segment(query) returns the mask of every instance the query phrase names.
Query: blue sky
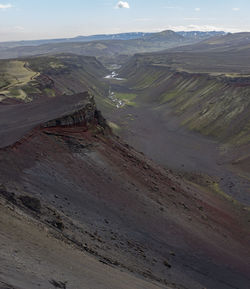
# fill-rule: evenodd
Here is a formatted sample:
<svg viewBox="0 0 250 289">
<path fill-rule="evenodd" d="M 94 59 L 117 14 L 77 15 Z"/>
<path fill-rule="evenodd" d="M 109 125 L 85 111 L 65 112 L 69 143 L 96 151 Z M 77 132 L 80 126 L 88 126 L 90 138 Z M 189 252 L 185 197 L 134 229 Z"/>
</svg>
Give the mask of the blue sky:
<svg viewBox="0 0 250 289">
<path fill-rule="evenodd" d="M 72 37 L 79 35 L 86 35 L 104 33 L 114 33 L 138 31 L 159 31 L 167 29 L 178 30 L 222 30 L 235 32 L 242 31 L 250 31 L 250 0 L 137 0 L 127 0 L 122 1 L 114 0 L 0 0 L 0 41 L 49 38 Z"/>
</svg>

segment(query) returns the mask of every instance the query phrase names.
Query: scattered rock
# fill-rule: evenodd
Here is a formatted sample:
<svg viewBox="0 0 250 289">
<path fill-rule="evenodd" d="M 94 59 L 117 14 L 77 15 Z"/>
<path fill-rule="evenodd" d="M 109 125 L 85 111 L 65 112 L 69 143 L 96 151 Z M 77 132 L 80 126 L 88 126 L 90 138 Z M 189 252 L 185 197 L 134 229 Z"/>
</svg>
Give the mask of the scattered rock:
<svg viewBox="0 0 250 289">
<path fill-rule="evenodd" d="M 181 204 L 185 210 L 189 210 L 189 208 L 183 203 Z"/>
<path fill-rule="evenodd" d="M 157 192 L 158 190 L 159 192 L 159 187 L 156 185 L 152 187 L 153 191 Z"/>
<path fill-rule="evenodd" d="M 133 155 L 129 153 L 128 152 L 127 156 L 132 159 L 133 157 Z"/>
<path fill-rule="evenodd" d="M 39 199 L 32 197 L 25 195 L 27 196 L 20 196 L 19 198 L 23 205 L 33 211 L 40 213 L 41 211 L 41 204 Z"/>
<path fill-rule="evenodd" d="M 4 186 L 0 186 L 0 195 L 1 195 L 8 201 L 14 204 L 16 204 L 15 194 L 7 191 L 5 187 Z"/>
<path fill-rule="evenodd" d="M 59 221 L 52 221 L 51 224 L 58 229 L 62 231 L 64 229 L 64 225 L 63 222 L 58 220 Z"/>
<path fill-rule="evenodd" d="M 52 279 L 53 280 L 48 281 L 56 288 L 66 289 L 67 280 L 66 282 L 56 281 Z"/>
<path fill-rule="evenodd" d="M 14 287 L 6 283 L 4 283 L 0 281 L 0 288 L 3 289 L 16 289 Z"/>
<path fill-rule="evenodd" d="M 170 263 L 166 260 L 163 262 L 164 266 L 165 266 L 169 268 L 171 268 L 172 267 Z"/>
</svg>

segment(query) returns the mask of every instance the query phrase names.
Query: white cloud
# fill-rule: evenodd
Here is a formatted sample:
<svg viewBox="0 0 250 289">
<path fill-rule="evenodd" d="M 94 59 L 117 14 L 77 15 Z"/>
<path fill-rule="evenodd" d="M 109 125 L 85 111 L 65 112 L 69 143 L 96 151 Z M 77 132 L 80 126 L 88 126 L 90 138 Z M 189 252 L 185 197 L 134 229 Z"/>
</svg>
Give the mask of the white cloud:
<svg viewBox="0 0 250 289">
<path fill-rule="evenodd" d="M 240 11 L 240 8 L 234 7 L 236 8 L 232 8 L 233 11 Z"/>
<path fill-rule="evenodd" d="M 200 8 L 195 8 L 195 11 L 198 12 L 202 9 Z"/>
<path fill-rule="evenodd" d="M 13 7 L 13 5 L 11 4 L 0 4 L 0 10 L 3 10 L 8 9 Z"/>
<path fill-rule="evenodd" d="M 123 9 L 124 8 L 129 9 L 130 7 L 129 3 L 125 1 L 119 1 L 116 6 L 116 8 Z"/>
</svg>

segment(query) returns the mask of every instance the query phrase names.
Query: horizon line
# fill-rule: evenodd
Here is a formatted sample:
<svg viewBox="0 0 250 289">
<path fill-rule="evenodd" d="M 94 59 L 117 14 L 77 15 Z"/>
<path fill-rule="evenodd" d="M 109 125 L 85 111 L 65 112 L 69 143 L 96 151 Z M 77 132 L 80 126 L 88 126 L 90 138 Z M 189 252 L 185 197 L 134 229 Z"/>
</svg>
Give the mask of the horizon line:
<svg viewBox="0 0 250 289">
<path fill-rule="evenodd" d="M 177 33 L 180 32 L 204 32 L 202 33 L 211 32 L 223 32 L 227 34 L 229 33 L 233 34 L 242 33 L 249 33 L 250 31 L 243 31 L 245 30 L 239 31 L 241 30 L 237 31 L 226 31 L 222 29 L 220 30 L 213 29 L 209 30 L 200 30 L 196 29 L 192 30 L 188 30 L 176 29 L 177 30 L 171 29 L 162 29 L 164 30 L 150 31 L 131 31 L 127 32 L 109 33 L 103 33 L 89 34 L 83 35 L 85 34 L 79 34 L 75 36 L 65 37 L 54 37 L 30 39 L 14 40 L 0 41 L 0 43 L 22 42 L 29 41 L 38 41 L 55 40 L 59 40 L 63 39 L 68 40 L 80 37 L 103 36 L 101 35 L 116 35 L 134 33 L 143 33 L 150 34 L 159 33 L 165 31 L 172 31 Z"/>
</svg>

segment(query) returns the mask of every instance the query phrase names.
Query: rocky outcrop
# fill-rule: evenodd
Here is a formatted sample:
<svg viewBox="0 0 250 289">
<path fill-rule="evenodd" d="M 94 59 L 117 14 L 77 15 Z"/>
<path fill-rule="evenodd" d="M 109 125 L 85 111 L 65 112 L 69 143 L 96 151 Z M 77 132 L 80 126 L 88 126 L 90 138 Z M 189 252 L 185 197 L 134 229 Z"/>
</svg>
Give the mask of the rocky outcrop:
<svg viewBox="0 0 250 289">
<path fill-rule="evenodd" d="M 65 114 L 58 118 L 48 121 L 41 126 L 45 128 L 58 127 L 72 127 L 81 126 L 86 128 L 98 126 L 102 131 L 106 130 L 110 131 L 107 124 L 106 119 L 104 118 L 99 110 L 97 110 L 95 102 L 94 97 L 87 93 L 87 95 L 85 92 L 83 101 L 78 103 L 74 109 L 70 112 Z"/>
<path fill-rule="evenodd" d="M 103 131 L 108 128 L 105 120 L 97 109 L 94 99 L 88 92 L 77 93 L 79 94 L 67 95 L 63 95 L 51 98 L 42 98 L 27 104 L 11 105 L 0 106 L 0 148 L 2 148 L 13 144 L 22 139 L 34 129 L 60 127 L 69 127 L 82 126 L 86 131 L 90 126 L 98 128 L 98 131 Z"/>
<path fill-rule="evenodd" d="M 84 101 L 77 104 L 77 106 L 71 111 L 73 112 L 67 113 L 58 118 L 49 121 L 44 124 L 43 123 L 43 127 L 64 127 L 82 125 L 87 126 L 90 124 L 95 122 L 95 117 L 97 109 L 93 97 L 89 95 L 85 96 L 85 97 Z"/>
<path fill-rule="evenodd" d="M 67 288 L 103 288 L 132 289 L 189 288 L 196 289 L 205 288 L 224 289 L 235 288 L 248 289 L 249 280 L 247 247 L 249 246 L 247 224 L 249 213 L 230 201 L 223 200 L 220 194 L 192 184 L 198 177 L 186 182 L 181 174 L 176 176 L 155 164 L 116 137 L 107 137 L 91 133 L 85 131 L 86 127 L 77 124 L 77 127 L 53 127 L 33 130 L 33 133 L 14 146 L 0 150 L 0 229 L 0 255 L 1 263 L 0 286 L 2 281 L 13 286 L 10 288 L 29 289 L 52 288 L 54 284 L 62 287 L 67 280 Z M 85 113 L 89 100 L 86 95 L 84 105 L 77 106 L 83 99 L 80 95 L 74 106 L 67 105 L 67 114 L 56 111 L 46 119 L 52 119 L 61 115 L 60 123 L 64 122 L 70 111 Z M 130 284 L 126 281 L 110 285 L 110 280 L 121 280 L 120 273 L 124 274 L 128 272 L 134 281 Z M 101 117 L 96 114 L 93 121 L 100 123 L 93 126 L 93 130 L 101 124 Z M 23 275 L 23 286 L 14 287 L 16 283 Z M 136 286 L 136 277 L 147 283 Z M 57 98 L 58 102 L 54 109 L 63 104 L 63 98 Z M 99 274 L 107 275 L 107 269 L 109 274 L 106 280 Z M 31 107 L 39 117 L 37 107 Z M 52 106 L 50 101 L 50 106 L 46 106 L 48 114 Z M 65 97 L 65 104 L 70 96 Z M 72 119 L 77 120 L 74 113 Z"/>
</svg>

